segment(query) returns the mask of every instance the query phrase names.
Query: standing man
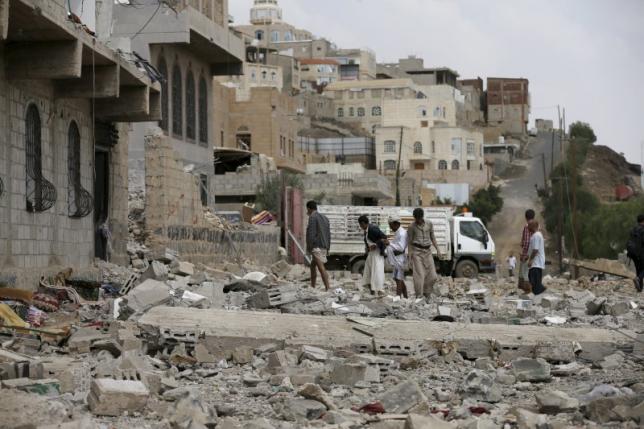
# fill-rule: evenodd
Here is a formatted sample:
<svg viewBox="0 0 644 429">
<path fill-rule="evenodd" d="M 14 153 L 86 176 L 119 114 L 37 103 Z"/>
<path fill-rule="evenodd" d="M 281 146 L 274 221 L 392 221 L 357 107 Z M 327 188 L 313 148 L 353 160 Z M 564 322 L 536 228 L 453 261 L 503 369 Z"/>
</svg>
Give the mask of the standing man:
<svg viewBox="0 0 644 429">
<path fill-rule="evenodd" d="M 514 276 L 514 272 L 516 268 L 516 264 L 517 262 L 516 258 L 512 252 L 511 252 L 507 260 L 509 274 L 509 278 Z"/>
<path fill-rule="evenodd" d="M 642 292 L 644 284 L 644 213 L 637 216 L 637 224 L 631 231 L 626 247 L 627 255 L 633 262 L 636 272 L 636 277 L 633 281 L 638 292 Z"/>
<path fill-rule="evenodd" d="M 389 244 L 386 250 L 389 263 L 390 263 L 393 268 L 393 276 L 397 289 L 396 294 L 408 299 L 408 296 L 406 285 L 404 281 L 405 277 L 407 238 L 407 233 L 404 228 L 401 227 L 400 218 L 398 215 L 390 215 L 388 221 L 391 231 L 395 234 L 393 239 Z"/>
<path fill-rule="evenodd" d="M 330 230 L 330 226 L 328 218 L 317 211 L 318 207 L 316 201 L 308 201 L 306 205 L 307 211 L 309 218 L 306 234 L 307 251 L 311 256 L 311 287 L 316 288 L 317 272 L 316 267 L 319 271 L 326 289 L 328 291 L 330 287 L 328 274 L 325 267 L 327 260 L 327 256 L 330 249 L 330 241 L 331 235 Z"/>
<path fill-rule="evenodd" d="M 359 217 L 358 222 L 360 227 L 364 233 L 364 240 L 366 248 L 367 257 L 363 275 L 363 285 L 369 287 L 372 294 L 384 295 L 384 288 L 385 248 L 388 243 L 386 235 L 375 225 L 370 224 L 368 217 L 363 215 Z"/>
<path fill-rule="evenodd" d="M 440 259 L 441 254 L 436 242 L 432 223 L 424 220 L 424 211 L 421 207 L 413 210 L 413 216 L 415 220 L 410 226 L 408 230 L 409 256 L 412 263 L 414 288 L 417 299 L 423 296 L 429 298 L 433 289 L 433 286 L 438 279 L 431 249 L 432 244 L 435 248 Z"/>
<path fill-rule="evenodd" d="M 526 293 L 530 293 L 531 289 L 528 276 L 529 272 L 528 259 L 528 251 L 530 243 L 531 233 L 528 225 L 530 221 L 534 220 L 535 216 L 535 211 L 529 208 L 525 213 L 525 217 L 526 223 L 523 229 L 521 241 L 521 248 L 519 272 L 518 288 L 523 290 Z"/>
<path fill-rule="evenodd" d="M 545 243 L 543 235 L 539 230 L 539 222 L 533 219 L 528 224 L 531 235 L 528 252 L 529 256 L 528 261 L 529 271 L 528 275 L 532 293 L 537 296 L 542 293 L 547 289 L 542 285 L 543 271 L 545 268 Z"/>
</svg>

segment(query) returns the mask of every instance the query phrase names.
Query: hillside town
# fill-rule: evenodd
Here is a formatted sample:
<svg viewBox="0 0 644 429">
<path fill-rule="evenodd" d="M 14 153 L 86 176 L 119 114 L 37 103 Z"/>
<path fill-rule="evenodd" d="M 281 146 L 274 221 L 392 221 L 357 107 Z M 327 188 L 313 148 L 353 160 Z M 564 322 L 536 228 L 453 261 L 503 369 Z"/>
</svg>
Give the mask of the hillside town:
<svg viewBox="0 0 644 429">
<path fill-rule="evenodd" d="M 402 45 L 397 62 L 386 62 L 370 47 L 336 45 L 333 34 L 317 35 L 293 22 L 278 0 L 249 0 L 249 17 L 231 17 L 229 0 L 0 0 L 0 429 L 234 429 L 633 428 L 644 426 L 644 183 L 642 167 L 599 141 L 590 123 L 566 121 L 565 106 L 557 106 L 557 121 L 533 112 L 529 68 L 522 75 L 462 76 L 450 65 L 407 53 Z"/>
</svg>

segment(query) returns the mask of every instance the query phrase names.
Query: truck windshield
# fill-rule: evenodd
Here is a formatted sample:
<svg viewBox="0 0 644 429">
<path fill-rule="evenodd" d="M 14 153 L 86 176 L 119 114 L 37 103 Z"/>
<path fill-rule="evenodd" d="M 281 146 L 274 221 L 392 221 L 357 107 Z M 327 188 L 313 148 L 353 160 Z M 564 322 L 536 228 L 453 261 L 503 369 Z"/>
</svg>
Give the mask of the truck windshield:
<svg viewBox="0 0 644 429">
<path fill-rule="evenodd" d="M 484 243 L 485 230 L 481 224 L 475 221 L 461 221 L 460 224 L 460 233 L 464 236 Z"/>
</svg>

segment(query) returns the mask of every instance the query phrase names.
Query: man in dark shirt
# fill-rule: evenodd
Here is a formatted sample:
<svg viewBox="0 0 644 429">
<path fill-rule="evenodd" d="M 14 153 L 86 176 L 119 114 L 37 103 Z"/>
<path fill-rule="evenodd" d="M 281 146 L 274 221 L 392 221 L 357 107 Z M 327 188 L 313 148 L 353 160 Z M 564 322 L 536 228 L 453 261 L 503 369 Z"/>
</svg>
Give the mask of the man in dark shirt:
<svg viewBox="0 0 644 429">
<path fill-rule="evenodd" d="M 325 267 L 330 246 L 331 237 L 329 219 L 317 211 L 318 207 L 316 201 L 309 201 L 306 205 L 309 218 L 306 234 L 306 239 L 307 253 L 311 254 L 311 287 L 316 288 L 317 270 L 319 270 L 326 290 L 330 289 L 329 277 Z"/>
<path fill-rule="evenodd" d="M 631 231 L 628 243 L 627 244 L 627 256 L 634 262 L 636 273 L 636 277 L 634 280 L 635 286 L 638 292 L 642 292 L 644 284 L 644 214 L 642 214 L 637 217 L 637 224 Z"/>
</svg>

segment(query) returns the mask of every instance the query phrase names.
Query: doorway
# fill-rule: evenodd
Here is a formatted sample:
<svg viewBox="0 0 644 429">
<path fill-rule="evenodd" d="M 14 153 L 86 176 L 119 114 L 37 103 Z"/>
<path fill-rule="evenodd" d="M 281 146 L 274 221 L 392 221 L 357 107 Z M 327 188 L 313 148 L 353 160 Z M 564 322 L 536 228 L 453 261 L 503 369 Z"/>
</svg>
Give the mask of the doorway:
<svg viewBox="0 0 644 429">
<path fill-rule="evenodd" d="M 95 150 L 95 166 L 94 199 L 95 204 L 94 213 L 95 257 L 107 261 L 108 259 L 108 244 L 109 230 L 104 225 L 109 216 L 109 180 L 110 176 L 109 159 L 109 150 L 98 147 Z"/>
</svg>

